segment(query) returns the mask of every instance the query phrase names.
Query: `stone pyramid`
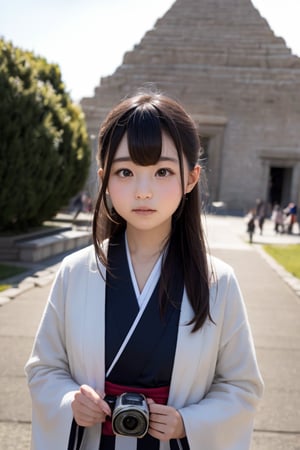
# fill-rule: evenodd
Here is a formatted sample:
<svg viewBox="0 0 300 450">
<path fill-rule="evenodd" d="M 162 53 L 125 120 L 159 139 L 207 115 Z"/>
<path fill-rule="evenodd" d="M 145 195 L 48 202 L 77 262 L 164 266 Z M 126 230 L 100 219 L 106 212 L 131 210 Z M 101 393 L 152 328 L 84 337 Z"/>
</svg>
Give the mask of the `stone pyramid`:
<svg viewBox="0 0 300 450">
<path fill-rule="evenodd" d="M 299 64 L 299 59 L 291 55 L 282 38 L 276 37 L 266 21 L 255 8 L 250 0 L 177 0 L 163 18 L 158 20 L 153 30 L 149 31 L 133 51 L 126 54 L 123 61 L 124 66 L 143 63 L 149 66 L 160 64 L 173 64 L 194 66 L 203 65 L 245 67 L 292 67 Z"/>
<path fill-rule="evenodd" d="M 140 42 L 130 51 L 125 54 L 122 65 L 110 76 L 101 79 L 101 85 L 95 88 L 94 102 L 100 107 L 106 103 L 117 101 L 122 95 L 143 84 L 150 82 L 163 88 L 171 83 L 179 84 L 183 80 L 190 78 L 189 73 L 193 72 L 193 78 L 197 77 L 198 72 L 205 73 L 213 68 L 222 76 L 222 68 L 262 69 L 279 68 L 300 68 L 300 59 L 292 54 L 282 38 L 275 36 L 267 22 L 249 0 L 177 0 L 161 19 L 158 19 L 153 29 L 147 32 Z M 82 104 L 87 107 L 91 102 L 87 99 L 83 99 Z"/>
<path fill-rule="evenodd" d="M 267 181 L 261 179 L 268 176 L 266 168 L 262 166 L 261 146 L 273 148 L 282 140 L 281 147 L 298 145 L 300 136 L 291 126 L 299 127 L 300 58 L 292 54 L 282 38 L 276 36 L 250 0 L 177 0 L 165 14 L 131 51 L 126 52 L 122 63 L 111 76 L 102 78 L 92 97 L 83 99 L 81 103 L 86 116 L 89 132 L 96 135 L 100 124 L 111 107 L 122 98 L 135 92 L 138 88 L 149 85 L 176 98 L 183 103 L 199 125 L 199 133 L 210 140 L 210 166 L 209 175 L 213 200 L 224 198 L 230 203 L 250 205 L 250 198 L 267 196 Z M 256 187 L 249 188 L 250 165 L 256 172 Z M 245 195 L 238 199 L 236 193 L 239 180 L 244 185 Z M 256 130 L 257 139 L 262 139 L 257 145 L 249 134 L 249 125 Z M 248 153 L 240 163 L 235 162 L 238 154 L 249 152 L 254 144 L 255 150 L 252 154 Z M 222 186 L 222 178 L 226 172 L 232 186 Z M 289 114 L 288 128 L 283 130 L 286 119 L 287 110 Z M 239 176 L 232 173 L 238 169 Z M 293 181 L 293 186 L 298 186 L 297 182 Z"/>
</svg>

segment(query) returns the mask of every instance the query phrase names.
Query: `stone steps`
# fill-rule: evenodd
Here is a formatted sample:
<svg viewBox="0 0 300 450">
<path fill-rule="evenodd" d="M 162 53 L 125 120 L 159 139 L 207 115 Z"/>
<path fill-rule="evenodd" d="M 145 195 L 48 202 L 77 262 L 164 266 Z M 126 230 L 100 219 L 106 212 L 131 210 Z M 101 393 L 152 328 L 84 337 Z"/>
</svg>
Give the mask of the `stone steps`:
<svg viewBox="0 0 300 450">
<path fill-rule="evenodd" d="M 219 66 L 217 71 L 215 66 L 195 64 L 195 62 L 192 64 L 171 64 L 147 65 L 145 69 L 145 64 L 135 65 L 128 65 L 124 68 L 120 69 L 120 74 L 123 78 L 123 86 L 130 85 L 131 82 L 138 86 L 145 81 L 145 70 L 147 70 L 147 78 L 153 82 L 158 82 L 161 86 L 165 81 L 169 85 L 173 84 L 178 85 L 194 83 L 204 84 L 208 89 L 213 80 L 221 80 L 232 85 L 237 82 L 258 83 L 272 85 L 276 86 L 277 83 L 288 85 L 288 84 L 299 85 L 300 81 L 300 66 L 294 73 L 283 67 L 281 70 L 277 69 L 250 67 L 225 67 Z M 99 104 L 99 106 L 104 105 L 113 100 L 111 94 L 112 89 L 119 85 L 114 75 L 102 80 L 101 89 L 96 89 L 93 105 Z M 300 61 L 298 58 L 298 65 Z M 82 103 L 88 105 L 88 103 Z"/>
</svg>

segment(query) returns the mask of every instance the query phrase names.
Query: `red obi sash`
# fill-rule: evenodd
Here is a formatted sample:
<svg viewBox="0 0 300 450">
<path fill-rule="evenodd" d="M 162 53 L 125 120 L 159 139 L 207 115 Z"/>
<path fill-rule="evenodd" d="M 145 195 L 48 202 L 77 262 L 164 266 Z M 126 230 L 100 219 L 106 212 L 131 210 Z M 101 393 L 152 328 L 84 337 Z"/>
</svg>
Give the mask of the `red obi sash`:
<svg viewBox="0 0 300 450">
<path fill-rule="evenodd" d="M 123 385 L 116 384 L 106 381 L 105 384 L 105 394 L 108 395 L 118 396 L 126 392 L 132 392 L 144 394 L 146 398 L 152 398 L 156 404 L 157 403 L 165 405 L 167 402 L 169 394 L 169 386 L 160 387 L 154 388 L 143 388 L 131 387 Z M 103 424 L 102 429 L 102 434 L 109 436 L 113 436 L 114 434 L 112 430 L 112 425 L 110 420 L 106 420 Z"/>
</svg>

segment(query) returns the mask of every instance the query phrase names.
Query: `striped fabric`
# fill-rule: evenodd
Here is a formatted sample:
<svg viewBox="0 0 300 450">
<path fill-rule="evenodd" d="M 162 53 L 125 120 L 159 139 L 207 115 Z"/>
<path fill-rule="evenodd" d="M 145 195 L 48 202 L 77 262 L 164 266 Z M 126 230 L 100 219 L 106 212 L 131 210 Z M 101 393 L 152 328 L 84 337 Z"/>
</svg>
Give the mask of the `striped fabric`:
<svg viewBox="0 0 300 450">
<path fill-rule="evenodd" d="M 160 450 L 160 441 L 151 437 L 148 433 L 144 438 L 140 439 L 125 437 L 102 436 L 100 445 L 98 450 Z M 171 440 L 168 445 L 170 450 L 190 450 L 186 439 L 182 439 L 178 441 L 176 440 Z M 163 449 L 167 449 L 166 445 Z"/>
</svg>

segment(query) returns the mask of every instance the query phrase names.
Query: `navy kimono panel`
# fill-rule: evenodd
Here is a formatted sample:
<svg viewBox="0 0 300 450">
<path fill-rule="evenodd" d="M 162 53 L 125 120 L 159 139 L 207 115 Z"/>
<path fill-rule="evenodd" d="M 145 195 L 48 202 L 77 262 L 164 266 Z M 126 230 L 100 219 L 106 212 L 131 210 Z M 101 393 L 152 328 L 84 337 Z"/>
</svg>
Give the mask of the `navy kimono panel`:
<svg viewBox="0 0 300 450">
<path fill-rule="evenodd" d="M 180 309 L 183 293 L 183 278 L 181 272 L 178 268 L 178 273 L 174 274 L 174 284 L 169 294 L 173 303 L 168 305 L 166 312 L 162 316 L 159 305 L 159 281 L 154 288 L 150 299 L 143 314 L 123 352 L 107 378 L 109 382 L 137 388 L 150 388 L 170 386 L 172 372 L 175 355 Z M 108 260 L 110 269 L 107 273 L 105 328 L 105 362 L 107 371 L 127 334 L 139 310 L 139 307 L 132 282 L 127 258 L 124 233 L 110 242 L 108 253 Z M 137 439 L 136 450 L 159 450 L 159 441 L 148 434 L 143 438 Z M 103 436 L 101 438 L 100 450 L 115 450 L 115 436 Z M 176 440 L 171 440 L 170 445 L 171 450 L 178 450 L 179 448 Z M 182 450 L 188 450 L 187 439 L 181 439 Z"/>
</svg>

